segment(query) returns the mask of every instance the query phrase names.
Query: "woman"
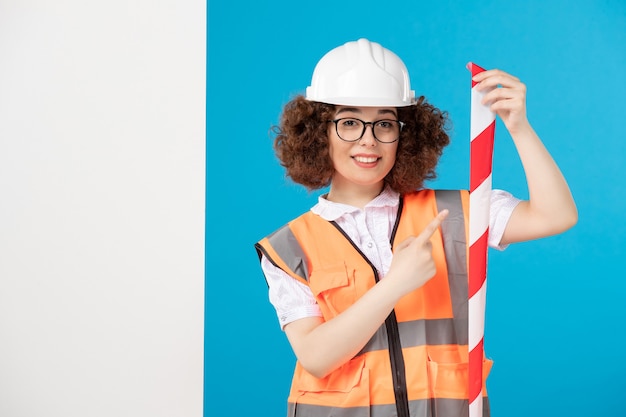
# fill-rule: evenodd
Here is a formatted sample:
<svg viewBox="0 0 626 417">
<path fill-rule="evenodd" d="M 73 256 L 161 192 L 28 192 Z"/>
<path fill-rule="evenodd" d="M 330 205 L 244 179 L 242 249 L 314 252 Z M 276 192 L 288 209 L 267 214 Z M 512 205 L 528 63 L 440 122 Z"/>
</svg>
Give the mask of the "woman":
<svg viewBox="0 0 626 417">
<path fill-rule="evenodd" d="M 275 141 L 276 152 L 290 178 L 312 190 L 330 185 L 329 192 L 308 212 L 256 244 L 278 318 L 298 359 L 289 399 L 289 416 L 310 416 L 456 416 L 467 415 L 467 275 L 466 264 L 467 192 L 423 190 L 423 181 L 434 178 L 437 161 L 447 143 L 446 115 L 420 97 L 415 99 L 404 63 L 392 52 L 364 39 L 334 48 L 318 62 L 305 97 L 299 96 L 285 106 Z M 501 118 L 514 141 L 526 173 L 530 198 L 523 202 L 502 191 L 493 191 L 490 218 L 490 245 L 503 250 L 508 244 L 561 233 L 577 223 L 577 209 L 563 175 L 526 119 L 525 86 L 516 78 L 497 69 L 476 74 L 477 90 L 485 92 L 483 102 Z M 490 361 L 484 361 L 484 380 L 489 372 Z M 485 416 L 490 412 L 485 397 Z"/>
</svg>

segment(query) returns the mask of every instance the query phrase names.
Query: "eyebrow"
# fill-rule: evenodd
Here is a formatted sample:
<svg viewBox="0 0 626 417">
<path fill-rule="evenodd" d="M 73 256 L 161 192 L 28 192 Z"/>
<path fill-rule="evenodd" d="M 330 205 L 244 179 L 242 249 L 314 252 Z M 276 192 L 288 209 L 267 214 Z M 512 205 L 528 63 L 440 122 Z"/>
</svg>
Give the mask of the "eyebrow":
<svg viewBox="0 0 626 417">
<path fill-rule="evenodd" d="M 353 107 L 344 107 L 337 111 L 336 115 L 338 115 L 344 112 L 347 112 L 362 113 L 360 109 Z M 396 117 L 397 117 L 397 113 L 393 110 L 389 109 L 380 109 L 379 111 L 378 109 L 378 114 L 390 114 Z"/>
</svg>

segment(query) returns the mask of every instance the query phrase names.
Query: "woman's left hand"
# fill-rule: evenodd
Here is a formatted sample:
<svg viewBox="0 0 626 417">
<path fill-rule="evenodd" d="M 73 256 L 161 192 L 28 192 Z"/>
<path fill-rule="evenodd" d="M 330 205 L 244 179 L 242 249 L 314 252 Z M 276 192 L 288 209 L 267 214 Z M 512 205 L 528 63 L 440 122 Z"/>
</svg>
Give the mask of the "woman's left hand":
<svg viewBox="0 0 626 417">
<path fill-rule="evenodd" d="M 500 117 L 509 132 L 513 134 L 523 129 L 528 128 L 529 124 L 526 113 L 526 86 L 517 78 L 503 71 L 496 69 L 492 69 L 480 73 L 474 76 L 473 80 L 478 83 L 475 87 L 477 91 L 486 92 L 481 102 L 488 107 Z"/>
<path fill-rule="evenodd" d="M 487 106 L 501 118 L 512 138 L 525 171 L 529 194 L 529 199 L 518 204 L 511 215 L 500 243 L 504 244 L 535 239 L 560 233 L 570 228 L 577 222 L 578 216 L 576 206 L 566 181 L 552 157 L 528 121 L 526 111 L 526 86 L 517 78 L 497 68 L 476 74 L 472 79 L 478 83 L 474 88 L 483 94 L 482 103 Z"/>
</svg>

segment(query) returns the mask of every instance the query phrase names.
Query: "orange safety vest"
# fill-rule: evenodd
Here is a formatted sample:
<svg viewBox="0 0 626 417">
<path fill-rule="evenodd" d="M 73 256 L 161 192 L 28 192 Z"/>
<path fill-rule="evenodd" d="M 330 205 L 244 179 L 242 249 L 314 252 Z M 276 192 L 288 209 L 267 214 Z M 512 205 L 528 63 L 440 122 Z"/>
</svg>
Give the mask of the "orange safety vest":
<svg viewBox="0 0 626 417">
<path fill-rule="evenodd" d="M 356 356 L 324 378 L 315 378 L 297 362 L 288 401 L 288 416 L 307 417 L 336 416 L 340 417 L 383 416 L 413 417 L 418 416 L 447 417 L 468 416 L 468 285 L 467 262 L 468 210 L 469 200 L 467 191 L 421 190 L 401 197 L 391 241 L 392 248 L 409 236 L 419 234 L 440 210 L 447 209 L 451 212 L 432 238 L 433 254 L 437 271 L 435 276 L 422 287 L 404 296 L 396 305 L 384 323 Z M 343 312 L 379 281 L 378 271 L 336 223 L 327 221 L 309 211 L 256 244 L 257 252 L 295 279 L 309 286 L 316 299 L 325 320 L 329 320 Z M 483 393 L 486 393 L 485 382 L 491 366 L 491 360 L 485 360 L 483 368 Z M 490 416 L 488 397 L 483 398 L 483 416 Z"/>
</svg>

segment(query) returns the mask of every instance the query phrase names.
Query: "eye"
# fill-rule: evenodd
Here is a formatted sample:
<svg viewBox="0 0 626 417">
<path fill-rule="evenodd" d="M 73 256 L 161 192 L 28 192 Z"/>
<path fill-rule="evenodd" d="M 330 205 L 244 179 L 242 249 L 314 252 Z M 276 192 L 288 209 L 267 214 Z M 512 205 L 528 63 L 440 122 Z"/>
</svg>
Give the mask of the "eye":
<svg viewBox="0 0 626 417">
<path fill-rule="evenodd" d="M 341 119 L 340 124 L 341 127 L 346 128 L 355 128 L 360 126 L 360 124 L 359 120 L 355 119 L 348 118 L 344 119 Z"/>
<path fill-rule="evenodd" d="M 390 120 L 381 120 L 376 123 L 376 127 L 377 126 L 382 129 L 392 129 L 394 126 L 394 122 Z"/>
</svg>

